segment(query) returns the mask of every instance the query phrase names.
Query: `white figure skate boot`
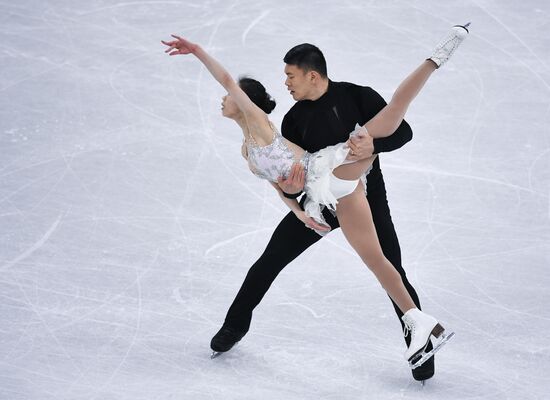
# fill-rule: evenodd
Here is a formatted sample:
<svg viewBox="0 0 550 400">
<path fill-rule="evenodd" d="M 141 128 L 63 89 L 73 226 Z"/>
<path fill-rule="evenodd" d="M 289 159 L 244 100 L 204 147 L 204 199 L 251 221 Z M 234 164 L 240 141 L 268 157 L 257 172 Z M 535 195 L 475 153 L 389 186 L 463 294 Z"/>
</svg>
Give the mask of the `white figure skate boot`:
<svg viewBox="0 0 550 400">
<path fill-rule="evenodd" d="M 446 63 L 451 56 L 466 37 L 468 36 L 469 32 L 467 28 L 470 24 L 469 22 L 463 26 L 461 25 L 457 25 L 452 28 L 450 33 L 437 45 L 432 55 L 428 59 L 433 61 L 437 66 L 437 68 L 441 67 L 445 63 Z"/>
<path fill-rule="evenodd" d="M 411 335 L 410 345 L 405 353 L 405 358 L 413 369 L 419 367 L 445 344 L 454 334 L 454 332 L 447 334 L 444 329 L 435 318 L 422 312 L 417 308 L 408 310 L 403 316 L 402 319 L 405 325 L 405 337 L 409 332 Z M 429 342 L 431 335 L 441 339 L 436 345 L 434 342 L 434 349 L 426 354 L 425 349 Z"/>
</svg>

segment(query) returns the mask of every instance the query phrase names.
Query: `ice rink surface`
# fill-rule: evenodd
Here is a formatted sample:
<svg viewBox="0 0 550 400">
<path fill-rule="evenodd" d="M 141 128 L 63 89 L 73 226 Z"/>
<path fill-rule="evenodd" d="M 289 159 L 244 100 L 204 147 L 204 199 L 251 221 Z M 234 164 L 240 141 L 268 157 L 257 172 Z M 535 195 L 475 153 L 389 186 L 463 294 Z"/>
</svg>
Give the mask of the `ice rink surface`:
<svg viewBox="0 0 550 400">
<path fill-rule="evenodd" d="M 0 399 L 5 400 L 324 399 L 546 399 L 549 391 L 550 271 L 550 7 L 547 1 L 245 1 L 1 1 L 0 12 Z M 415 381 L 402 357 L 405 349 L 400 328 L 388 298 L 337 230 L 314 246 L 285 269 L 255 312 L 250 332 L 232 352 L 211 361 L 209 345 L 250 266 L 259 256 L 286 209 L 272 188 L 250 174 L 240 154 L 241 135 L 234 123 L 219 116 L 223 90 L 192 56 L 167 57 L 160 42 L 172 33 L 184 35 L 208 48 L 234 75 L 249 74 L 263 82 L 279 103 L 272 117 L 277 126 L 294 102 L 285 89 L 282 59 L 289 47 L 309 41 L 324 50 L 331 78 L 372 86 L 388 100 L 401 79 L 426 57 L 452 24 L 472 21 L 471 35 L 448 64 L 437 72 L 407 114 L 415 136 L 404 148 L 381 157 L 393 219 L 400 239 L 404 266 L 424 305 L 457 335 L 436 357 L 436 375 L 423 388 Z"/>
</svg>

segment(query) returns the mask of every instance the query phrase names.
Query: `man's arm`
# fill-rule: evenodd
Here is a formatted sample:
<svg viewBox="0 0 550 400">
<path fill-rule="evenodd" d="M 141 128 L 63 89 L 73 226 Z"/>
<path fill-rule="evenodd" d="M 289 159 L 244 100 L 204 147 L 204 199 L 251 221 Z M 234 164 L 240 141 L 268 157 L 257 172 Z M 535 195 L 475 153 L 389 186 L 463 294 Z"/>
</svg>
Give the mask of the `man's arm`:
<svg viewBox="0 0 550 400">
<path fill-rule="evenodd" d="M 397 130 L 391 135 L 387 137 L 374 139 L 374 149 L 373 153 L 376 154 L 383 152 L 389 152 L 400 148 L 412 139 L 412 130 L 409 124 L 404 119 Z M 364 119 L 361 123 L 364 124 L 375 116 L 387 103 L 376 91 L 369 87 L 360 87 L 359 96 L 360 110 Z"/>
<path fill-rule="evenodd" d="M 397 130 L 391 135 L 387 137 L 374 139 L 374 150 L 373 154 L 376 154 L 384 152 L 389 152 L 400 148 L 412 139 L 413 134 L 410 126 L 404 119 Z"/>
<path fill-rule="evenodd" d="M 299 145 L 299 143 L 296 143 L 296 139 L 294 133 L 294 123 L 292 115 L 293 109 L 292 107 L 291 110 L 288 111 L 283 118 L 281 125 L 281 135 L 287 139 L 288 140 Z"/>
</svg>

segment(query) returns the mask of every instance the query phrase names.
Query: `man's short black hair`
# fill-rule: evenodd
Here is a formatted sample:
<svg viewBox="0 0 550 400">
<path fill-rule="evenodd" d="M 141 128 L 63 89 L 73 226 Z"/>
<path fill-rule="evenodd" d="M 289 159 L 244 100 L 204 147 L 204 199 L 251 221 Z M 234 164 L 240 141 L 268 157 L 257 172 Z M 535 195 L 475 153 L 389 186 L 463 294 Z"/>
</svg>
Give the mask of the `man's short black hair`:
<svg viewBox="0 0 550 400">
<path fill-rule="evenodd" d="M 327 70 L 326 61 L 323 54 L 319 48 L 309 43 L 303 43 L 294 47 L 287 52 L 284 58 L 284 62 L 290 65 L 294 65 L 305 71 L 305 72 L 314 71 L 318 72 L 323 78 L 327 78 Z"/>
</svg>

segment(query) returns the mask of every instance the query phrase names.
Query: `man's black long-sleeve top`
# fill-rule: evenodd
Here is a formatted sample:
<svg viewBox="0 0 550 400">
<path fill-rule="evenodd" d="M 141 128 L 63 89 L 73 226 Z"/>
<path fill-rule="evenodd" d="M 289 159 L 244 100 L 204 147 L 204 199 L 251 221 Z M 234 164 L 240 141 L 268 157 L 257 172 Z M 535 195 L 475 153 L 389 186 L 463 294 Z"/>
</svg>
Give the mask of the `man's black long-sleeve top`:
<svg viewBox="0 0 550 400">
<path fill-rule="evenodd" d="M 350 133 L 354 130 L 356 123 L 363 125 L 377 114 L 386 104 L 385 100 L 375 91 L 369 87 L 365 87 L 346 82 L 337 82 L 329 81 L 328 91 L 316 101 L 306 100 L 298 101 L 284 117 L 281 130 L 284 137 L 311 153 L 328 146 L 347 141 Z M 374 153 L 388 152 L 399 148 L 412 139 L 412 130 L 407 122 L 403 121 L 397 130 L 392 135 L 385 138 L 374 139 Z M 368 177 L 368 189 L 373 189 L 382 179 L 378 157 Z"/>
</svg>

